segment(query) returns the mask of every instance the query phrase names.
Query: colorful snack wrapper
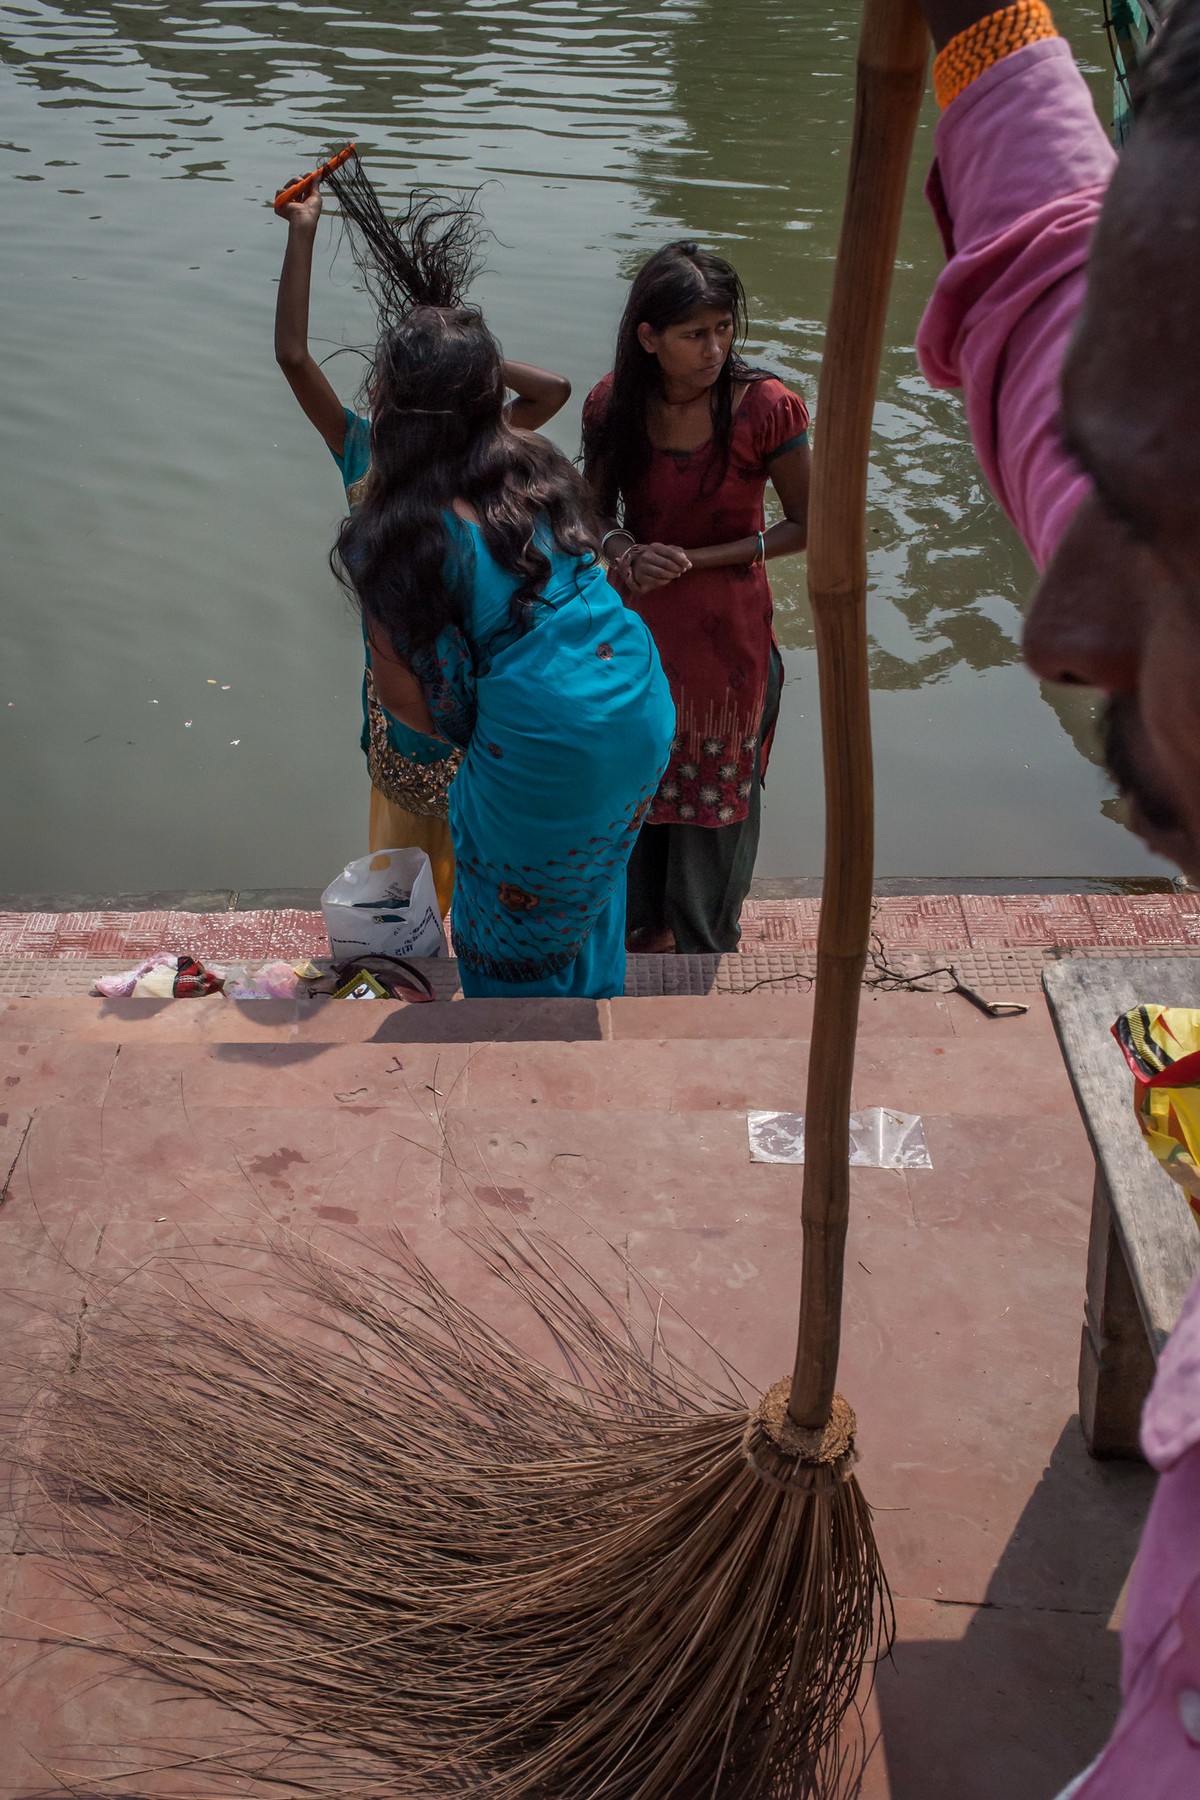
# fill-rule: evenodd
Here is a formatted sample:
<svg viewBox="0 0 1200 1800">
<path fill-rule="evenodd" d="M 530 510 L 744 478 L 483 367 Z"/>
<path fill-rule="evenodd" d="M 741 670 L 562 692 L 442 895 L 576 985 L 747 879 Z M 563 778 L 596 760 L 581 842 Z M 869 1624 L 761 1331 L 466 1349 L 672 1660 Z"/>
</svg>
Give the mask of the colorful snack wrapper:
<svg viewBox="0 0 1200 1800">
<path fill-rule="evenodd" d="M 1195 1219 L 1200 1226 L 1200 1010 L 1144 1004 L 1122 1014 L 1111 1028 L 1135 1077 L 1135 1112 L 1144 1137 L 1155 1157 L 1185 1191 Z"/>
</svg>

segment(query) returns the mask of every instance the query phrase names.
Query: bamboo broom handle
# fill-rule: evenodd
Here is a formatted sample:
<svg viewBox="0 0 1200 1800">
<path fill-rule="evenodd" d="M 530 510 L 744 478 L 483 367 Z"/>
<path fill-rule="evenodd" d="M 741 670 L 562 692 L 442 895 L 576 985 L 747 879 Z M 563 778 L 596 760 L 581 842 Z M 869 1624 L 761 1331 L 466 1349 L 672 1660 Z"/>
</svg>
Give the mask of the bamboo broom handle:
<svg viewBox="0 0 1200 1800">
<path fill-rule="evenodd" d="M 809 513 L 808 578 L 818 657 L 826 807 L 825 857 L 813 1026 L 806 1101 L 801 1312 L 788 1411 L 799 1426 L 821 1430 L 830 1419 L 840 1342 L 844 1249 L 849 1207 L 848 1143 L 851 1085 L 861 980 L 868 949 L 872 893 L 873 795 L 866 623 L 865 499 L 870 435 L 890 287 L 912 142 L 924 88 L 928 35 L 914 0 L 865 0 L 858 53 L 855 118 L 847 188 L 821 373 Z"/>
</svg>

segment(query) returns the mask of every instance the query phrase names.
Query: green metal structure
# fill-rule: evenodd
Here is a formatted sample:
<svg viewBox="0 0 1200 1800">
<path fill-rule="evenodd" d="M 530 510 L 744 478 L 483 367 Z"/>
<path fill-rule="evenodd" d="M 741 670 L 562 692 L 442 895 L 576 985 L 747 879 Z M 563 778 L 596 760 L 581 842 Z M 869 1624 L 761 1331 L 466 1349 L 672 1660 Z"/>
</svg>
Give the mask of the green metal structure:
<svg viewBox="0 0 1200 1800">
<path fill-rule="evenodd" d="M 1161 25 L 1164 13 L 1152 0 L 1105 0 L 1105 25 L 1115 70 L 1113 122 L 1113 138 L 1118 147 L 1125 141 L 1132 124 L 1131 79 L 1141 58 Z"/>
</svg>

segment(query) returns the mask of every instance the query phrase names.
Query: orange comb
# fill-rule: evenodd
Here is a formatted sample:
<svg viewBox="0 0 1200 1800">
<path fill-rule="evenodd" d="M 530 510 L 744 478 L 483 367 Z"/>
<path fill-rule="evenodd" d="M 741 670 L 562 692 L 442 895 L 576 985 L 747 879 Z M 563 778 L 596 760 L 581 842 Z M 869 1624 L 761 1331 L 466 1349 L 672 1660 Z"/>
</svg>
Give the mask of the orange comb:
<svg viewBox="0 0 1200 1800">
<path fill-rule="evenodd" d="M 340 167 L 354 154 L 356 146 L 352 142 L 313 171 L 291 183 L 276 195 L 273 204 L 277 213 L 285 205 L 304 196 L 330 173 Z"/>
</svg>

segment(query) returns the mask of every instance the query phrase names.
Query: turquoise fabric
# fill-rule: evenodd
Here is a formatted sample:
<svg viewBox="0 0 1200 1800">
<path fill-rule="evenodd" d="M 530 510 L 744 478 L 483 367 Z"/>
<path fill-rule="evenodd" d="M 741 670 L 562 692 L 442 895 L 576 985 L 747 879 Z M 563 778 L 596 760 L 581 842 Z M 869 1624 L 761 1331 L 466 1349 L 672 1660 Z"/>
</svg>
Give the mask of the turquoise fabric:
<svg viewBox="0 0 1200 1800">
<path fill-rule="evenodd" d="M 332 453 L 342 477 L 349 507 L 354 507 L 350 491 L 368 472 L 370 465 L 370 419 L 345 408 L 346 434 L 341 455 Z M 452 747 L 443 741 L 412 729 L 381 708 L 386 724 L 389 745 L 396 754 L 416 763 L 427 765 L 443 761 L 452 754 Z M 360 746 L 365 755 L 369 746 L 369 729 L 366 675 L 371 666 L 370 648 L 364 627 L 363 636 L 365 669 L 362 690 L 363 719 Z"/>
<path fill-rule="evenodd" d="M 345 437 L 341 456 L 334 452 L 334 459 L 342 476 L 345 487 L 349 489 L 366 474 L 370 464 L 370 422 L 368 417 L 357 414 L 348 408 L 344 408 Z"/>
<path fill-rule="evenodd" d="M 448 577 L 462 594 L 464 628 L 444 631 L 431 654 L 410 659 L 438 728 L 466 754 L 450 790 L 449 819 L 457 866 L 451 925 L 464 995 L 609 997 L 624 992 L 626 867 L 639 829 L 665 768 L 675 727 L 674 707 L 654 642 L 639 616 L 627 610 L 593 559 L 565 555 L 543 531 L 537 541 L 551 562 L 551 574 L 528 626 L 513 624 L 510 602 L 519 582 L 494 561 L 478 528 L 448 513 L 452 544 Z M 338 462 L 348 491 L 368 471 L 370 460 L 370 421 L 348 410 L 345 446 Z M 425 745 L 447 754 L 447 746 L 390 720 L 394 746 L 403 756 L 418 756 Z"/>
<path fill-rule="evenodd" d="M 552 569 L 529 629 L 514 628 L 509 607 L 518 580 L 495 563 L 478 528 L 451 515 L 456 576 L 463 584 L 466 630 L 443 633 L 432 656 L 414 664 L 436 722 L 466 753 L 450 793 L 450 823 L 457 868 L 452 925 L 464 993 L 476 997 L 539 994 L 602 997 L 624 993 L 625 871 L 634 841 L 667 762 L 674 729 L 674 709 L 656 648 L 642 620 L 625 606 L 593 559 L 564 555 L 545 532 L 538 538 Z"/>
</svg>

